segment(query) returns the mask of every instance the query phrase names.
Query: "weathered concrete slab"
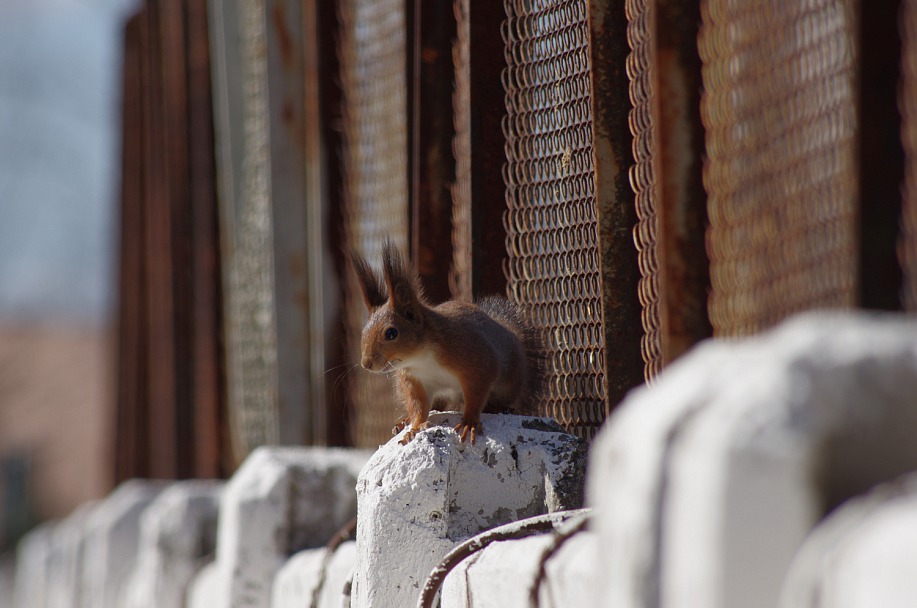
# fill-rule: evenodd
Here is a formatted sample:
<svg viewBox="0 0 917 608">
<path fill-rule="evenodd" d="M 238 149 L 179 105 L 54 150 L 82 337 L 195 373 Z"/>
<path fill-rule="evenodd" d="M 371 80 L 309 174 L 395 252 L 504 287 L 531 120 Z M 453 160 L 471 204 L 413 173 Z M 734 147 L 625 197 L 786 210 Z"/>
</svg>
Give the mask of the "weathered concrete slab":
<svg viewBox="0 0 917 608">
<path fill-rule="evenodd" d="M 522 518 L 581 506 L 585 468 L 586 443 L 562 431 L 556 423 L 547 419 L 504 415 L 482 415 L 484 432 L 475 445 L 460 442 L 452 427 L 459 422 L 459 414 L 435 413 L 430 414 L 430 426 L 404 447 L 393 440 L 379 449 L 361 473 L 357 488 L 359 499 L 357 541 L 357 563 L 354 577 L 353 606 L 413 606 L 428 573 L 453 545 L 482 531 Z"/>
<path fill-rule="evenodd" d="M 653 387 L 635 391 L 618 410 L 596 442 L 592 454 L 589 499 L 597 511 L 594 527 L 599 535 L 600 591 L 596 606 L 774 606 L 789 563 L 808 532 L 828 509 L 855 493 L 917 467 L 917 446 L 912 431 L 917 423 L 917 326 L 904 317 L 828 313 L 803 315 L 766 335 L 742 341 L 706 343 L 667 370 Z"/>
<path fill-rule="evenodd" d="M 214 557 L 219 500 L 224 484 L 217 481 L 194 480 L 177 482 L 166 489 L 147 507 L 140 519 L 140 539 L 136 563 L 127 586 L 123 605 L 128 608 L 183 608 L 189 582 L 201 567 Z"/>
</svg>

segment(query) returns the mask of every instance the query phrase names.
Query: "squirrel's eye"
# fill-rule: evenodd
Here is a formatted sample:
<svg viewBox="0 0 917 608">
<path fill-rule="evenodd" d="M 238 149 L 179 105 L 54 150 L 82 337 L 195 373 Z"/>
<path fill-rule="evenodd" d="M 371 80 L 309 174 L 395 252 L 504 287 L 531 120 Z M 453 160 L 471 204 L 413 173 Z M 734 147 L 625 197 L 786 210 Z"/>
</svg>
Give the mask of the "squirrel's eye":
<svg viewBox="0 0 917 608">
<path fill-rule="evenodd" d="M 393 327 L 389 327 L 385 332 L 384 336 L 386 340 L 390 341 L 395 339 L 398 335 L 398 330 Z"/>
</svg>

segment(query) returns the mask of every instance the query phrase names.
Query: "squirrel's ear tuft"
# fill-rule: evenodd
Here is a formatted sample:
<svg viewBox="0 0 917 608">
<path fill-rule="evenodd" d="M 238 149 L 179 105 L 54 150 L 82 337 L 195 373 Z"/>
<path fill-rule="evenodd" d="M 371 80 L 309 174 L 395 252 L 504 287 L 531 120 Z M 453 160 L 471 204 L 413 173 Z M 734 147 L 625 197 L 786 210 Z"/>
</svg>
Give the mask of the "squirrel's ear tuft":
<svg viewBox="0 0 917 608">
<path fill-rule="evenodd" d="M 420 317 L 422 303 L 424 298 L 420 284 L 419 278 L 415 272 L 407 267 L 399 251 L 390 240 L 386 240 L 383 247 L 383 271 L 386 286 L 391 297 L 391 304 L 394 310 L 409 320 L 415 320 Z"/>
<path fill-rule="evenodd" d="M 364 301 L 369 311 L 372 312 L 386 302 L 388 298 L 386 294 L 382 279 L 372 269 L 364 258 L 355 252 L 351 252 L 351 261 L 353 268 L 358 280 Z"/>
</svg>

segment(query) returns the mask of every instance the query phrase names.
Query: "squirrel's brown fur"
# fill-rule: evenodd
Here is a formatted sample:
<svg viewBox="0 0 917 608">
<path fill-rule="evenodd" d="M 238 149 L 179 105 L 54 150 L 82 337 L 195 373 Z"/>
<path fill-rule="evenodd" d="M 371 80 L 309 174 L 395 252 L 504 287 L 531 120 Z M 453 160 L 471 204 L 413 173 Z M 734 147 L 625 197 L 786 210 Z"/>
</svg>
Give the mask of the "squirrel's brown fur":
<svg viewBox="0 0 917 608">
<path fill-rule="evenodd" d="M 544 376 L 543 354 L 538 333 L 519 307 L 500 297 L 489 297 L 476 304 L 454 301 L 432 306 L 425 299 L 418 275 L 406 266 L 398 250 L 388 241 L 383 248 L 383 274 L 381 278 L 361 256 L 353 254 L 352 261 L 370 316 L 361 336 L 361 365 L 371 372 L 394 371 L 396 393 L 406 412 L 395 431 L 411 425 L 401 443 L 407 443 L 425 425 L 433 401 L 464 402 L 462 421 L 455 428 L 463 441 L 470 436 L 472 444 L 481 430 L 480 415 L 482 411 L 512 410 L 517 413 L 531 413 L 541 390 Z"/>
</svg>

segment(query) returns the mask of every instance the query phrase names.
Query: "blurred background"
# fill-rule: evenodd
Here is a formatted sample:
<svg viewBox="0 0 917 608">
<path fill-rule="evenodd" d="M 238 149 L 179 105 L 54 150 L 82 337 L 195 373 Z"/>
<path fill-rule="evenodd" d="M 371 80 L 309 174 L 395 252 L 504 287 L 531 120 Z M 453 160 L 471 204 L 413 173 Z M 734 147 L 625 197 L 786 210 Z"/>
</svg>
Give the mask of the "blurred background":
<svg viewBox="0 0 917 608">
<path fill-rule="evenodd" d="M 112 352 L 116 289 L 118 200 L 120 189 L 120 119 L 123 22 L 138 5 L 130 0 L 3 0 L 0 4 L 0 499 L 0 548 L 9 549 L 23 531 L 38 521 L 64 515 L 81 502 L 104 495 L 113 482 L 110 468 L 114 378 Z"/>
</svg>

